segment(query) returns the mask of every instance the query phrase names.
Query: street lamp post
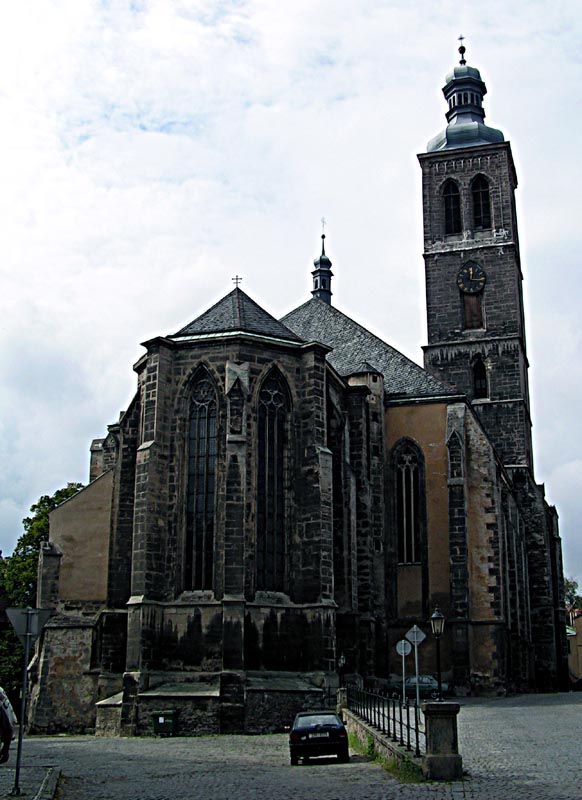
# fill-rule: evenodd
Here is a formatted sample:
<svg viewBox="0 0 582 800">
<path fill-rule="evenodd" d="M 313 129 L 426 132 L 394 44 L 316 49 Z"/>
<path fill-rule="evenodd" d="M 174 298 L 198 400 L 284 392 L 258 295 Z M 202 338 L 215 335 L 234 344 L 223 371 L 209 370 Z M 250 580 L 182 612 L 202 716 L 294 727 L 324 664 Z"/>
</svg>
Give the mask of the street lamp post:
<svg viewBox="0 0 582 800">
<path fill-rule="evenodd" d="M 442 687 L 441 670 L 440 647 L 440 639 L 444 629 L 445 618 L 437 605 L 433 614 L 430 619 L 432 632 L 436 640 L 437 668 L 438 694 L 438 700 L 442 702 Z"/>
</svg>

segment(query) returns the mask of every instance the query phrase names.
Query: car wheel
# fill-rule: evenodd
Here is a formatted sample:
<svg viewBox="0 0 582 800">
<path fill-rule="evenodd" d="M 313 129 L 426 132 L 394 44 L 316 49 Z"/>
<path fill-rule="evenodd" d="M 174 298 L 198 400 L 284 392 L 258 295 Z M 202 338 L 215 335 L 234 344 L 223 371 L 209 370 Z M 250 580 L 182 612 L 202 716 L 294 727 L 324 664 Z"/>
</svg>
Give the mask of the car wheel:
<svg viewBox="0 0 582 800">
<path fill-rule="evenodd" d="M 437 700 L 439 695 L 437 690 L 433 690 L 430 694 L 430 698 L 434 700 Z"/>
<path fill-rule="evenodd" d="M 298 764 L 298 758 L 299 757 L 291 755 L 290 760 L 291 766 L 297 766 Z"/>
<path fill-rule="evenodd" d="M 341 751 L 338 755 L 339 760 L 341 763 L 345 763 L 349 762 L 350 757 L 349 755 L 349 751 L 346 747 L 346 749 Z"/>
</svg>

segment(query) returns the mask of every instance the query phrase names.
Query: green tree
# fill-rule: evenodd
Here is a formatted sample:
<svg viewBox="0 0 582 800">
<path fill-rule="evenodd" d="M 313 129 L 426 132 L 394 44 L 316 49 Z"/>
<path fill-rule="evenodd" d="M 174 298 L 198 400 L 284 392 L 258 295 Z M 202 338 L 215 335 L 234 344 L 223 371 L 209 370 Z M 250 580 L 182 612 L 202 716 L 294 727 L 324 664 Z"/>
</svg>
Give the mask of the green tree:
<svg viewBox="0 0 582 800">
<path fill-rule="evenodd" d="M 3 610 L 0 614 L 0 685 L 7 693 L 14 707 L 17 708 L 18 700 L 18 695 L 21 679 L 23 649 Z M 0 556 L 0 602 L 3 608 L 12 605 L 5 589 L 5 580 L 6 560 Z"/>
<path fill-rule="evenodd" d="M 575 579 L 564 576 L 564 589 L 565 603 L 576 609 L 582 609 L 582 598 L 578 593 L 578 583 Z"/>
<path fill-rule="evenodd" d="M 12 607 L 23 608 L 36 606 L 37 573 L 39 552 L 43 542 L 48 541 L 49 535 L 49 512 L 57 506 L 78 492 L 84 486 L 79 483 L 68 483 L 66 487 L 58 490 L 51 496 L 44 495 L 30 508 L 32 515 L 23 520 L 24 533 L 18 538 L 13 554 L 5 558 L 0 557 L 0 603 L 2 607 Z M 17 702 L 21 679 L 23 649 L 4 612 L 0 615 L 0 684 L 7 692 L 13 704 Z"/>
<path fill-rule="evenodd" d="M 68 483 L 66 487 L 58 490 L 51 496 L 45 495 L 29 508 L 33 516 L 23 519 L 24 532 L 18 539 L 13 554 L 5 559 L 2 572 L 0 578 L 5 595 L 9 598 L 11 605 L 23 608 L 36 606 L 36 597 L 38 558 L 42 543 L 48 541 L 49 535 L 49 513 L 60 504 L 78 492 L 84 486 L 79 483 Z"/>
</svg>

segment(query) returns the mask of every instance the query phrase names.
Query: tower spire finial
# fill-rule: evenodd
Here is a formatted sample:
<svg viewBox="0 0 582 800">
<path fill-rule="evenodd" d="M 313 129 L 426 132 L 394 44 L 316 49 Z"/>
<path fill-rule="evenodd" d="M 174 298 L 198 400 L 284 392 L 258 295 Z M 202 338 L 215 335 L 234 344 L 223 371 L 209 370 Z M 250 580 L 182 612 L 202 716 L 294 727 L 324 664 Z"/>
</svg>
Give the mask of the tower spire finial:
<svg viewBox="0 0 582 800">
<path fill-rule="evenodd" d="M 314 261 L 313 282 L 313 288 L 312 292 L 313 296 L 318 298 L 331 305 L 331 279 L 333 274 L 331 270 L 332 263 L 325 252 L 325 232 L 326 220 L 323 216 L 321 219 L 322 229 L 321 240 L 322 238 L 322 249 L 320 257 Z"/>
<path fill-rule="evenodd" d="M 466 49 L 463 43 L 465 37 L 461 34 L 458 38 L 458 39 L 461 43 L 460 47 L 458 48 L 458 52 L 459 52 L 461 56 L 460 63 L 462 66 L 466 65 L 466 61 L 464 56 L 466 51 Z"/>
</svg>

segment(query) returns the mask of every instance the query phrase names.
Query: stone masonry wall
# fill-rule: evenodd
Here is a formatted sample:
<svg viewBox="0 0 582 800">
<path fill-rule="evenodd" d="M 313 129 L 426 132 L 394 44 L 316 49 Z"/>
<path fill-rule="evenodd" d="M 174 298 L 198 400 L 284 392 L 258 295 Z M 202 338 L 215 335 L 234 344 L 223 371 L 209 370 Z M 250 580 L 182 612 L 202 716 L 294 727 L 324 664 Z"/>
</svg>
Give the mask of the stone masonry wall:
<svg viewBox="0 0 582 800">
<path fill-rule="evenodd" d="M 470 398 L 474 398 L 473 366 L 475 357 L 480 356 L 486 368 L 489 402 L 479 406 L 482 421 L 504 463 L 532 466 L 531 435 L 521 269 L 514 195 L 517 182 L 509 143 L 502 143 L 447 152 L 424 154 L 419 157 L 423 172 L 424 248 L 426 280 L 428 344 L 424 349 L 426 370 L 456 386 Z M 463 295 L 456 284 L 459 268 L 469 260 L 477 262 L 485 272 L 487 280 L 481 293 L 484 323 L 482 328 L 465 328 Z M 484 175 L 489 182 L 492 221 L 490 230 L 473 230 L 471 182 L 478 175 Z M 453 179 L 461 191 L 463 230 L 458 235 L 444 235 L 443 185 L 449 179 Z"/>
<path fill-rule="evenodd" d="M 559 669 L 560 660 L 558 650 L 561 649 L 556 637 L 554 584 L 555 578 L 552 574 L 551 546 L 542 487 L 535 484 L 528 470 L 512 470 L 514 489 L 517 495 L 520 511 L 524 521 L 530 594 L 529 599 L 531 622 L 531 634 L 534 647 L 536 688 L 541 691 L 550 691 L 557 688 L 560 680 Z"/>
<path fill-rule="evenodd" d="M 92 656 L 94 625 L 91 621 L 71 617 L 67 620 L 52 619 L 45 627 L 39 661 L 35 668 L 36 675 L 33 684 L 29 712 L 30 728 L 33 733 L 55 733 L 59 732 L 80 733 L 93 732 L 95 725 L 95 701 L 97 693 L 98 670 L 92 669 Z"/>
</svg>

